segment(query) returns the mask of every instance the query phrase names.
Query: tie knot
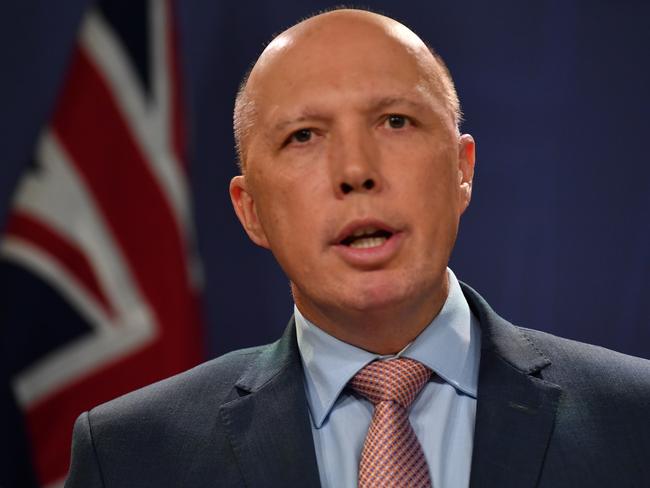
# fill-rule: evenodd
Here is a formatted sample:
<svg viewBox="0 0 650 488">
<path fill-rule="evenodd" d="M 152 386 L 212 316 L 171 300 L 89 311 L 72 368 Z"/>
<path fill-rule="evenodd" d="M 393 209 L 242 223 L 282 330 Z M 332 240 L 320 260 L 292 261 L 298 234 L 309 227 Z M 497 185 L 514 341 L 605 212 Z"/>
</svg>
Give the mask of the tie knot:
<svg viewBox="0 0 650 488">
<path fill-rule="evenodd" d="M 409 408 L 412 402 L 429 379 L 432 370 L 417 361 L 405 358 L 388 360 L 381 360 L 370 363 L 356 374 L 349 383 L 350 387 L 376 405 L 379 401 L 395 401 L 405 408 Z"/>
</svg>

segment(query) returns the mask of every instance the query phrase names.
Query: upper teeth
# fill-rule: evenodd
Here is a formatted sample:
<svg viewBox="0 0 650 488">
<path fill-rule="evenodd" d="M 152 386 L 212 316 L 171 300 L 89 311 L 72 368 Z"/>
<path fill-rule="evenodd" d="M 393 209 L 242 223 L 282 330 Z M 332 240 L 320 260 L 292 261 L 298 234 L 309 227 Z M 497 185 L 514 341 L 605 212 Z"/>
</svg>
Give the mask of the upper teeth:
<svg viewBox="0 0 650 488">
<path fill-rule="evenodd" d="M 380 246 L 385 243 L 387 239 L 384 237 L 365 237 L 367 238 L 358 239 L 350 243 L 350 247 L 355 248 L 372 248 Z"/>
<path fill-rule="evenodd" d="M 353 232 L 352 236 L 355 237 L 359 237 L 363 235 L 367 235 L 372 234 L 380 230 L 374 227 L 364 227 L 366 228 L 361 228 Z"/>
</svg>

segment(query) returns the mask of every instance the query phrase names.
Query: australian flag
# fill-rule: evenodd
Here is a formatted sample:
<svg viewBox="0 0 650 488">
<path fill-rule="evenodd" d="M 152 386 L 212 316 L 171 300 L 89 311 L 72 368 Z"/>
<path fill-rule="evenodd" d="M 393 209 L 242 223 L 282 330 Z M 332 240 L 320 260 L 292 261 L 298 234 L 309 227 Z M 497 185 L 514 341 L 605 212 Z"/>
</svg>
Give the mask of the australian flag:
<svg viewBox="0 0 650 488">
<path fill-rule="evenodd" d="M 68 471 L 72 425 L 82 411 L 122 394 L 195 365 L 203 358 L 199 311 L 200 267 L 195 253 L 188 183 L 184 111 L 172 0 L 129 1 L 105 0 L 92 4 L 84 14 L 53 114 L 38 140 L 31 163 L 18 184 L 0 245 L 0 364 L 3 383 L 2 409 L 0 486 L 61 487 Z"/>
</svg>

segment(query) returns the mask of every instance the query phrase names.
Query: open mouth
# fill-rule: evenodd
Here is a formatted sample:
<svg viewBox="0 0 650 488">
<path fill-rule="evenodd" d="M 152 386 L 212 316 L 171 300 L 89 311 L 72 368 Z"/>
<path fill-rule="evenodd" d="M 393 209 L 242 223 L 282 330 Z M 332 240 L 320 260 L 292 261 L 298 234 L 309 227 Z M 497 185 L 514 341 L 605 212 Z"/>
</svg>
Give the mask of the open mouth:
<svg viewBox="0 0 650 488">
<path fill-rule="evenodd" d="M 392 232 L 374 227 L 368 226 L 356 230 L 339 242 L 342 245 L 347 246 L 352 248 L 363 249 L 378 247 L 384 244 L 393 234 Z"/>
</svg>

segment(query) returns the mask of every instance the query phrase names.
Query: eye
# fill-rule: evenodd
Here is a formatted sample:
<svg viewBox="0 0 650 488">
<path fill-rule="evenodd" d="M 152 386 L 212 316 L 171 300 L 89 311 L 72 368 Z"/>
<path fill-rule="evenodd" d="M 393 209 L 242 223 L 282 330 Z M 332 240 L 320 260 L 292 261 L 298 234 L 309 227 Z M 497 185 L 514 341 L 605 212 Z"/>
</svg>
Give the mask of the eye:
<svg viewBox="0 0 650 488">
<path fill-rule="evenodd" d="M 286 143 L 290 143 L 295 142 L 303 144 L 311 140 L 312 136 L 312 129 L 301 129 L 292 133 L 287 140 Z"/>
<path fill-rule="evenodd" d="M 385 123 L 387 126 L 393 129 L 401 129 L 407 126 L 410 121 L 407 117 L 402 115 L 396 114 L 391 114 L 387 116 Z"/>
</svg>

